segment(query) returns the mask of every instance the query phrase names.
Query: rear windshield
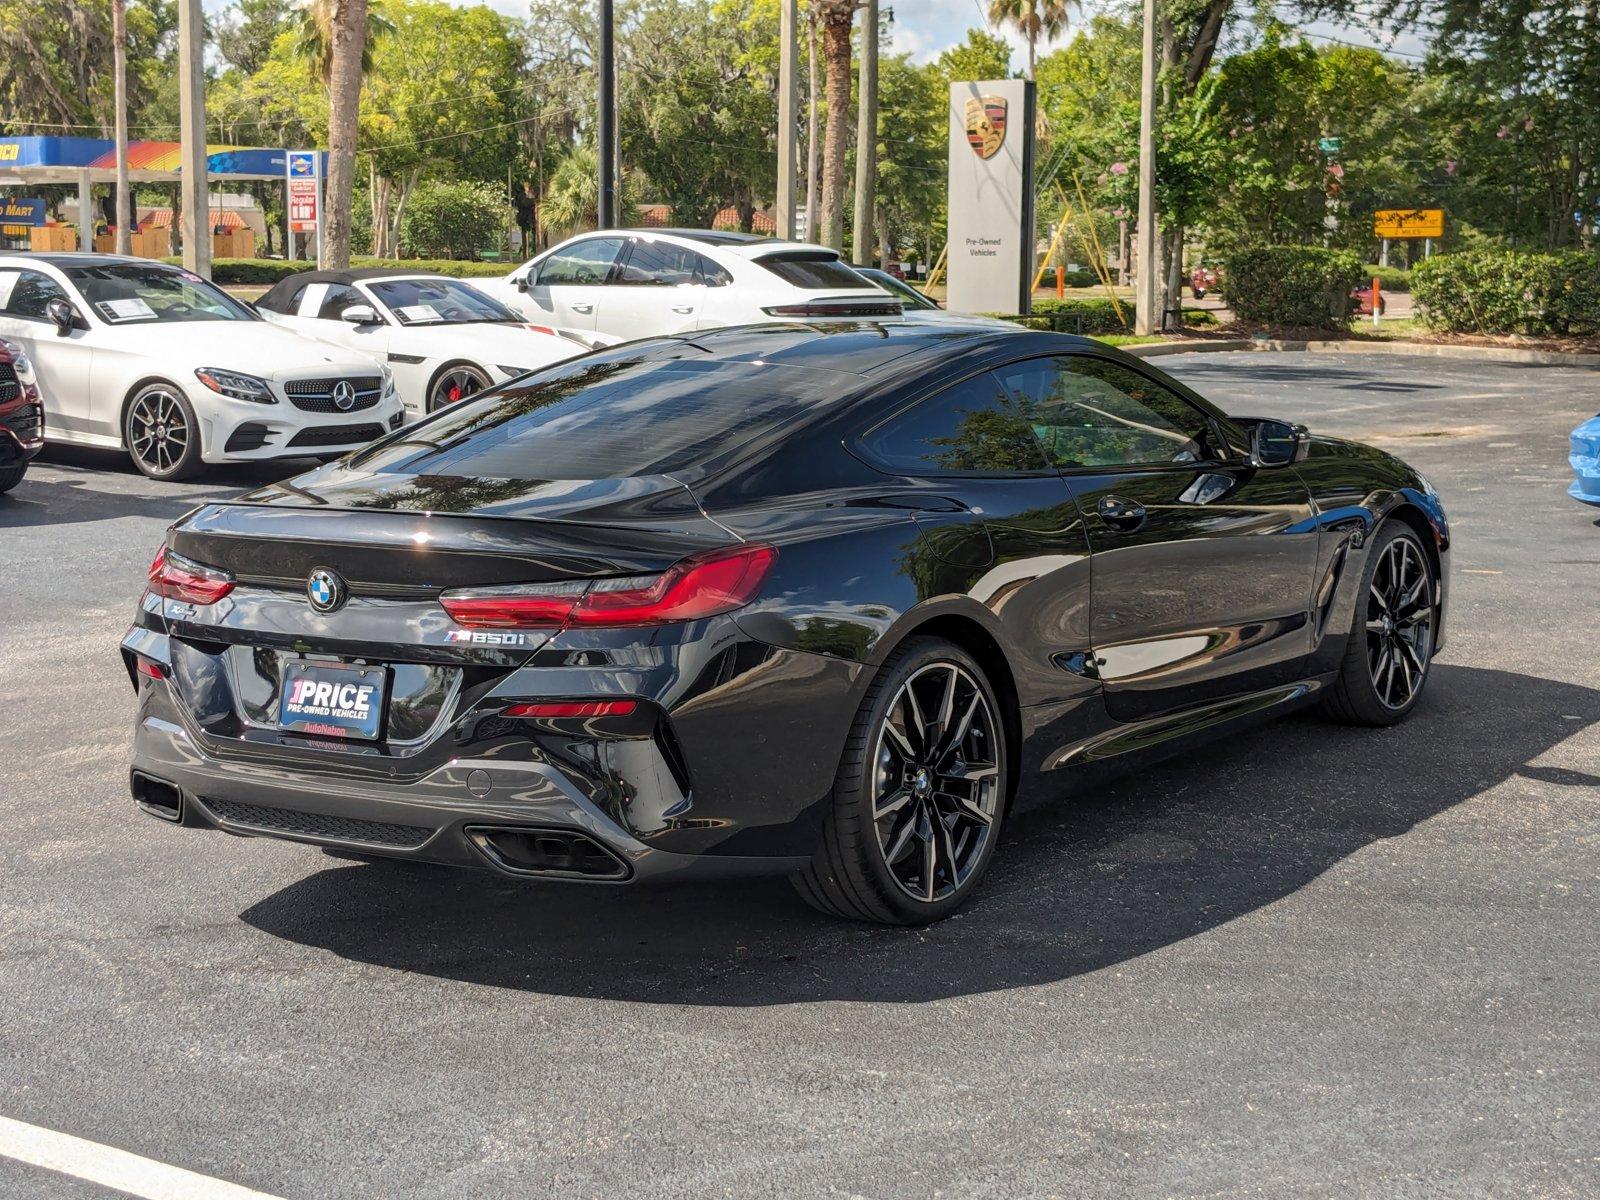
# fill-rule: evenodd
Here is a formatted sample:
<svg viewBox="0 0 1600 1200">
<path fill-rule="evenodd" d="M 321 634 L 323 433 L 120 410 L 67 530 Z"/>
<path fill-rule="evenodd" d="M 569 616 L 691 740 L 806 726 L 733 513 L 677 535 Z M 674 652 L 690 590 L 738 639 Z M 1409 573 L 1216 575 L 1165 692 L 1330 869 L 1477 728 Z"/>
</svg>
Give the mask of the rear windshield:
<svg viewBox="0 0 1600 1200">
<path fill-rule="evenodd" d="M 357 469 L 386 474 L 514 480 L 588 480 L 670 474 L 699 464 L 717 454 L 772 434 L 841 391 L 829 373 L 788 366 L 679 359 L 641 361 L 634 352 L 627 357 L 591 356 L 541 371 L 531 379 L 459 405 L 377 444 L 350 463 Z"/>
<path fill-rule="evenodd" d="M 873 285 L 836 257 L 819 254 L 769 256 L 758 259 L 759 264 L 795 287 L 810 290 L 819 290 L 871 288 Z"/>
</svg>

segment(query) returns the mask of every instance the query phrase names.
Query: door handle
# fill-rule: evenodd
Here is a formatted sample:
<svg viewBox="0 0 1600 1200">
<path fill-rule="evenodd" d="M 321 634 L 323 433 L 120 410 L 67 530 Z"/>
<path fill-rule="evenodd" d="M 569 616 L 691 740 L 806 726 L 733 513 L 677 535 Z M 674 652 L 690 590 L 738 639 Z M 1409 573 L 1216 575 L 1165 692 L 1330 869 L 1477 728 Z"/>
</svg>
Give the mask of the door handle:
<svg viewBox="0 0 1600 1200">
<path fill-rule="evenodd" d="M 590 303 L 572 303 L 570 306 L 573 311 L 583 314 L 590 314 L 593 310 L 593 305 Z"/>
<path fill-rule="evenodd" d="M 691 315 L 695 310 L 693 305 L 674 305 L 671 311 L 677 314 L 684 315 Z"/>
<path fill-rule="evenodd" d="M 1135 501 L 1125 499 L 1112 495 L 1105 495 L 1100 498 L 1097 504 L 1097 513 L 1105 523 L 1113 529 L 1126 532 L 1135 530 L 1142 525 L 1147 516 L 1146 509 Z"/>
</svg>

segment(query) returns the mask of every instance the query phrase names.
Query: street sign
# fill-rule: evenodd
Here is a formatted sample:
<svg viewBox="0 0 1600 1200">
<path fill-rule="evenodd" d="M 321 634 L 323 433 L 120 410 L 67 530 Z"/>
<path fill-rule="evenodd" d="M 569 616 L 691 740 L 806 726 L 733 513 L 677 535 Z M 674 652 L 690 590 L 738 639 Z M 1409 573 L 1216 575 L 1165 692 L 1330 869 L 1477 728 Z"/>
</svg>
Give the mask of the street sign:
<svg viewBox="0 0 1600 1200">
<path fill-rule="evenodd" d="M 1331 156 L 1340 153 L 1342 146 L 1342 139 L 1338 137 L 1323 137 L 1319 139 L 1319 148 L 1323 154 Z"/>
<path fill-rule="evenodd" d="M 286 156 L 286 180 L 288 217 L 291 233 L 306 233 L 316 231 L 319 219 L 319 189 L 318 154 L 313 151 L 291 151 Z"/>
<path fill-rule="evenodd" d="M 1374 232 L 1376 237 L 1393 239 L 1414 238 L 1438 238 L 1443 236 L 1444 224 L 1444 209 L 1408 209 L 1404 210 L 1378 210 L 1374 216 Z"/>
</svg>

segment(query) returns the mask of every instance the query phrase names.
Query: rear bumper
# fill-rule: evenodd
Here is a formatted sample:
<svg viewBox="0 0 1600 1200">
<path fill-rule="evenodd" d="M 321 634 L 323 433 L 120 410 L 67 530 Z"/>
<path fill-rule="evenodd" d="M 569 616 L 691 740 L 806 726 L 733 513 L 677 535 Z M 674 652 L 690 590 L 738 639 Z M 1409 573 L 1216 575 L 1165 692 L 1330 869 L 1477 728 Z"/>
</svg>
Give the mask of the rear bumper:
<svg viewBox="0 0 1600 1200">
<path fill-rule="evenodd" d="M 287 840 L 372 855 L 489 870 L 506 876 L 602 883 L 622 883 L 680 877 L 722 877 L 789 872 L 805 864 L 805 858 L 680 854 L 645 845 L 588 800 L 579 784 L 548 764 L 465 758 L 449 762 L 406 784 L 330 780 L 325 775 L 284 769 L 246 769 L 211 758 L 181 724 L 143 710 L 136 732 L 129 792 L 147 814 L 187 827 Z M 516 842 L 503 836 L 530 833 L 579 834 L 598 850 L 587 862 L 535 861 L 508 849 Z"/>
<path fill-rule="evenodd" d="M 281 732 L 244 694 L 236 655 L 152 629 L 160 604 L 148 598 L 122 646 L 139 697 L 130 780 L 135 799 L 151 789 L 168 798 L 143 805 L 148 812 L 184 825 L 523 875 L 617 882 L 676 875 L 721 876 L 789 872 L 809 861 L 862 679 L 857 665 L 751 641 L 727 618 L 659 631 L 652 646 L 605 649 L 605 639 L 627 637 L 609 629 L 557 640 L 520 666 L 491 667 L 488 652 L 411 741 L 358 744 Z M 620 865 L 616 872 L 532 866 L 498 834 L 514 830 L 557 831 L 587 846 Z M 499 715 L 514 699 L 637 697 L 638 710 L 626 718 L 525 723 Z M 147 679 L 136 668 L 142 658 L 165 678 Z M 253 638 L 248 658 L 276 653 Z"/>
<path fill-rule="evenodd" d="M 1600 416 L 1575 428 L 1570 437 L 1569 461 L 1577 477 L 1567 490 L 1570 496 L 1585 504 L 1600 506 Z"/>
</svg>

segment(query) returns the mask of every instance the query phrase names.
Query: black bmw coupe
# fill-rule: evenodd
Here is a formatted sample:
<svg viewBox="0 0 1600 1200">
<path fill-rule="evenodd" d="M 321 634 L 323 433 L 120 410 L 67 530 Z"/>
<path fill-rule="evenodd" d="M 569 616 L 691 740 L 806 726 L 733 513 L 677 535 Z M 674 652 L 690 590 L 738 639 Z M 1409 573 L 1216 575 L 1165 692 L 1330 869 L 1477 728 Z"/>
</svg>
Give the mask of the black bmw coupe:
<svg viewBox="0 0 1600 1200">
<path fill-rule="evenodd" d="M 626 344 L 537 372 L 403 429 L 339 462 L 190 514 L 170 530 L 122 650 L 139 698 L 131 792 L 144 811 L 183 825 L 312 842 L 347 854 L 429 860 L 533 878 L 620 882 L 694 873 L 789 872 L 809 902 L 839 916 L 891 923 L 927 923 L 961 906 L 985 875 L 1007 814 L 1097 764 L 1177 751 L 1252 719 L 1315 703 L 1341 722 L 1390 725 L 1418 704 L 1444 630 L 1449 539 L 1444 511 L 1427 481 L 1391 455 L 1270 419 L 1230 417 L 1147 364 L 1081 338 L 950 325 L 841 324 L 734 328 Z"/>
</svg>

